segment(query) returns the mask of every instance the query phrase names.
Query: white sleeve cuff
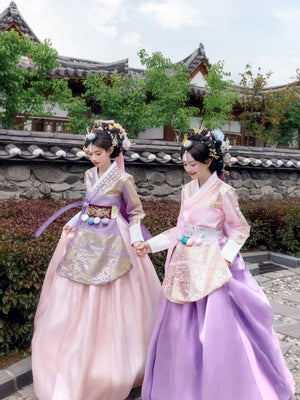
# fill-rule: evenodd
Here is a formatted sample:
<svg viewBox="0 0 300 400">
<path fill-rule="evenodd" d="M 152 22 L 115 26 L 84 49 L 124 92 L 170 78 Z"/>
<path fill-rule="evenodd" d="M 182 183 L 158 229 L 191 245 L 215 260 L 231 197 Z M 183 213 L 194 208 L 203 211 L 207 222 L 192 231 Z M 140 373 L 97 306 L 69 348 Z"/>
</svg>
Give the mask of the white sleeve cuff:
<svg viewBox="0 0 300 400">
<path fill-rule="evenodd" d="M 79 218 L 81 212 L 79 212 L 69 220 L 66 225 L 67 225 L 71 228 L 74 229 L 76 225 Z"/>
<path fill-rule="evenodd" d="M 150 246 L 153 253 L 165 250 L 165 249 L 169 248 L 171 242 L 167 235 L 166 235 L 162 233 L 148 240 L 147 242 Z"/>
<path fill-rule="evenodd" d="M 141 227 L 140 223 L 139 223 L 132 225 L 129 229 L 130 233 L 131 243 L 132 244 L 139 241 L 144 241 L 144 239 L 141 231 Z"/>
<path fill-rule="evenodd" d="M 227 243 L 225 245 L 221 251 L 221 253 L 224 259 L 232 263 L 235 259 L 241 247 L 241 246 L 231 239 L 228 239 Z"/>
</svg>

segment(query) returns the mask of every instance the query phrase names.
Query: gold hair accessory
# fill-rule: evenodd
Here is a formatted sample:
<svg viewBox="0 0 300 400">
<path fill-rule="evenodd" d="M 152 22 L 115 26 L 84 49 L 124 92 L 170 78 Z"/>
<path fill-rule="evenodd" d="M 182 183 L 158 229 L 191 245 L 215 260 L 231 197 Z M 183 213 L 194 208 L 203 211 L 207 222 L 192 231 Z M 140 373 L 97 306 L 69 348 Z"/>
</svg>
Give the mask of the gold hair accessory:
<svg viewBox="0 0 300 400">
<path fill-rule="evenodd" d="M 194 133 L 198 135 L 199 133 L 199 135 L 203 132 L 203 128 L 199 128 L 201 129 L 194 129 Z"/>
<path fill-rule="evenodd" d="M 188 139 L 187 136 L 187 134 L 184 134 L 184 137 L 182 143 L 181 143 L 184 149 L 186 149 L 186 150 L 192 147 L 193 145 L 193 141 Z"/>
</svg>

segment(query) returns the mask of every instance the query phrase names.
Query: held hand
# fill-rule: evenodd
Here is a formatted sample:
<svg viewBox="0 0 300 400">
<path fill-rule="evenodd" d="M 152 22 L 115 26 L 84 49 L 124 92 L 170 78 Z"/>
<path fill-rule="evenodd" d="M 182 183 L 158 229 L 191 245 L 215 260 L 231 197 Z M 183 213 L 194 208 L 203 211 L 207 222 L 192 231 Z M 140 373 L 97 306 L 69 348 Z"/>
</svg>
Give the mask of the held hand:
<svg viewBox="0 0 300 400">
<path fill-rule="evenodd" d="M 151 252 L 151 249 L 148 243 L 146 242 L 135 242 L 133 245 L 136 251 L 137 256 L 142 257 L 144 257 L 146 254 Z"/>
<path fill-rule="evenodd" d="M 72 228 L 68 225 L 67 224 L 63 227 L 63 231 L 67 236 L 72 230 Z"/>
</svg>

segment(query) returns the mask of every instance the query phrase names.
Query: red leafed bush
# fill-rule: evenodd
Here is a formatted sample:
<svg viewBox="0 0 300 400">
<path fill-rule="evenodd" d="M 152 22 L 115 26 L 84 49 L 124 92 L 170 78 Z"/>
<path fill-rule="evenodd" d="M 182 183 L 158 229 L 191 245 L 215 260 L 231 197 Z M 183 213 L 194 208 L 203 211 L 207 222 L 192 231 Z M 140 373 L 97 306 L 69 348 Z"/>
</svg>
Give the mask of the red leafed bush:
<svg viewBox="0 0 300 400">
<path fill-rule="evenodd" d="M 0 213 L 0 297 L 1 301 L 0 318 L 0 354 L 16 348 L 25 350 L 30 345 L 33 329 L 33 319 L 46 269 L 59 237 L 63 226 L 78 210 L 73 209 L 64 214 L 49 226 L 39 239 L 35 238 L 34 233 L 42 223 L 56 211 L 67 204 L 63 202 L 57 202 L 50 200 L 24 201 L 11 201 L 1 202 Z M 257 202 L 241 202 L 241 208 L 251 227 L 251 235 L 242 250 L 270 250 L 300 257 L 300 201 Z M 143 222 L 153 236 L 175 226 L 180 207 L 178 203 L 163 201 L 142 201 L 146 216 Z M 152 262 L 155 266 L 160 279 L 163 279 L 166 252 L 162 252 L 151 255 Z"/>
</svg>

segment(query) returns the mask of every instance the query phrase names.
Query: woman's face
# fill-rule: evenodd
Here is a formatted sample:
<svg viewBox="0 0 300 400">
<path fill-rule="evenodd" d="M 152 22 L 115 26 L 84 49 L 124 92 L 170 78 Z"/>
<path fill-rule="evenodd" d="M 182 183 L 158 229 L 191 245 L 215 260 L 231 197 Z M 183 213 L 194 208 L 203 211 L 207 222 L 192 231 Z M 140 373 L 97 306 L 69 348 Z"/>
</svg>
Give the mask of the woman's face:
<svg viewBox="0 0 300 400">
<path fill-rule="evenodd" d="M 197 161 L 192 157 L 190 153 L 186 151 L 183 155 L 182 160 L 183 158 L 183 163 L 185 171 L 190 175 L 192 179 L 199 179 L 199 181 L 201 181 L 208 176 L 211 175 L 211 171 L 209 170 L 209 166 L 211 161 L 209 158 L 206 163 L 204 163 Z"/>
<path fill-rule="evenodd" d="M 112 146 L 108 151 L 103 148 L 96 146 L 91 143 L 87 146 L 88 150 L 88 155 L 91 161 L 95 166 L 100 168 L 104 166 L 109 165 L 111 162 L 110 155 L 112 152 Z"/>
</svg>

